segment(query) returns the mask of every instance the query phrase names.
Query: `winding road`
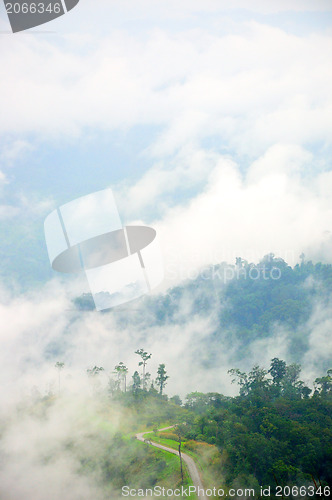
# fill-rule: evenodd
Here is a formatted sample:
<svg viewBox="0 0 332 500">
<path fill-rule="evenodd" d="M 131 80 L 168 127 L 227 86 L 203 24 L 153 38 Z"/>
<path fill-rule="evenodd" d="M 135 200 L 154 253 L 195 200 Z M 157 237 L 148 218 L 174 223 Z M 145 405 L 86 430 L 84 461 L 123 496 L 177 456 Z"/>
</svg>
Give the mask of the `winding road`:
<svg viewBox="0 0 332 500">
<path fill-rule="evenodd" d="M 181 452 L 181 456 L 183 460 L 186 464 L 191 478 L 194 486 L 196 487 L 196 491 L 203 490 L 204 492 L 204 489 L 198 469 L 194 461 L 190 456 L 185 453 Z M 179 452 L 176 450 L 149 440 L 148 444 L 157 448 L 161 449 L 179 456 Z M 150 433 L 151 431 L 136 434 L 136 437 L 139 441 L 146 442 L 144 435 Z M 202 500 L 208 500 L 204 493 L 200 495 L 196 495 Z M 158 432 L 164 431 L 170 429 L 175 426 L 172 426 L 161 429 L 158 429 Z"/>
</svg>

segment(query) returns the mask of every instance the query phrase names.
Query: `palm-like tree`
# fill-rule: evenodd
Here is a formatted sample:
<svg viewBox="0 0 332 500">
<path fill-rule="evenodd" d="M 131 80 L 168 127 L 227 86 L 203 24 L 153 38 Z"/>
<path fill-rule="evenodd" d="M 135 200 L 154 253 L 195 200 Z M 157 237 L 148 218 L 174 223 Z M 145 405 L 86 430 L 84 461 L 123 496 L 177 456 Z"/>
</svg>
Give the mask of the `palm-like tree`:
<svg viewBox="0 0 332 500">
<path fill-rule="evenodd" d="M 115 366 L 115 373 L 117 374 L 118 382 L 119 387 L 120 385 L 120 381 L 123 380 L 124 382 L 124 392 L 126 392 L 126 377 L 128 372 L 128 368 L 125 366 L 123 362 L 120 362 L 119 364 Z"/>
</svg>

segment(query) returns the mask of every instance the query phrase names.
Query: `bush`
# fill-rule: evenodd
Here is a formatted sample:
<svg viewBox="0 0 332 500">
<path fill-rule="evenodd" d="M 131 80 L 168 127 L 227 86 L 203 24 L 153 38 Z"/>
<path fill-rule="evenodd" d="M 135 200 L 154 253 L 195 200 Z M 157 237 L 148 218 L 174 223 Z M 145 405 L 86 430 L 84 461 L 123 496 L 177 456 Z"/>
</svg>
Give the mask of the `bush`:
<svg viewBox="0 0 332 500">
<path fill-rule="evenodd" d="M 183 448 L 188 450 L 191 451 L 196 451 L 197 447 L 197 443 L 193 440 L 189 440 L 191 441 L 188 441 L 183 444 Z"/>
<path fill-rule="evenodd" d="M 169 432 L 167 433 L 160 433 L 159 436 L 162 439 L 168 439 L 173 440 L 179 442 L 179 437 L 174 433 Z"/>
</svg>

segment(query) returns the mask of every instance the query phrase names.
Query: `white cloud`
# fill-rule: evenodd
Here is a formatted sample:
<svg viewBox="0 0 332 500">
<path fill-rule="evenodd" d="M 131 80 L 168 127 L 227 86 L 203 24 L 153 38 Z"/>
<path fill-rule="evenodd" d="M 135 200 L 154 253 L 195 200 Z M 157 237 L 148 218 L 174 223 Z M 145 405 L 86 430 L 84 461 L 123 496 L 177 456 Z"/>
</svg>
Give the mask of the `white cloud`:
<svg viewBox="0 0 332 500">
<path fill-rule="evenodd" d="M 38 292 L 13 297 L 4 289 L 0 289 L 0 365 L 2 385 L 0 411 L 2 426 L 0 454 L 5 457 L 0 468 L 0 491 L 10 500 L 25 498 L 44 499 L 106 499 L 96 475 L 80 474 L 80 456 L 85 457 L 95 449 L 99 454 L 101 444 L 94 439 L 94 431 L 100 434 L 95 406 L 100 410 L 99 402 L 91 398 L 86 369 L 94 365 L 103 366 L 106 372 L 101 384 L 106 386 L 108 374 L 121 359 L 128 366 L 130 376 L 136 368 L 139 360 L 133 351 L 142 346 L 153 355 L 147 367 L 154 377 L 159 363 L 165 363 L 170 378 L 167 385 L 167 394 L 178 393 L 182 396 L 194 390 L 235 394 L 239 388 L 231 385 L 227 370 L 238 365 L 241 370 L 249 370 L 255 362 L 266 367 L 275 355 L 291 363 L 292 357 L 289 347 L 292 340 L 292 333 L 277 327 L 272 338 L 255 340 L 246 350 L 246 359 L 234 361 L 238 345 L 236 335 L 229 340 L 219 328 L 219 339 L 212 347 L 207 342 L 216 325 L 217 309 L 211 314 L 202 316 L 195 310 L 194 301 L 201 294 L 199 289 L 183 295 L 173 324 L 152 324 L 149 320 L 150 310 L 141 302 L 127 310 L 104 314 L 94 312 L 80 313 L 71 311 L 68 290 L 54 281 Z M 318 303 L 309 323 L 309 349 L 303 359 L 304 377 L 310 378 L 310 386 L 314 377 L 322 375 L 320 369 L 322 361 L 328 361 L 332 346 L 329 336 L 331 328 L 331 308 Z M 61 397 L 48 408 L 44 405 L 34 405 L 34 412 L 23 412 L 24 406 L 33 402 L 33 387 L 42 394 L 58 390 L 55 358 L 66 362 L 61 377 Z M 113 433 L 119 426 L 111 408 L 106 418 L 112 422 Z M 38 409 L 48 412 L 41 418 L 35 415 Z M 50 353 L 49 345 L 60 350 L 60 354 Z M 16 401 L 20 401 L 20 411 L 17 411 Z M 72 441 L 76 442 L 73 449 L 69 445 Z M 47 348 L 50 356 L 44 358 Z M 122 318 L 122 325 L 116 322 Z"/>
<path fill-rule="evenodd" d="M 181 315 L 174 324 L 159 326 L 149 324 L 149 311 L 142 302 L 128 305 L 128 311 L 105 314 L 94 312 L 85 313 L 74 311 L 65 287 L 54 281 L 38 292 L 22 295 L 15 298 L 2 288 L 0 308 L 0 338 L 1 352 L 0 363 L 4 390 L 1 392 L 0 407 L 7 408 L 35 386 L 44 394 L 50 387 L 57 391 L 57 374 L 54 366 L 55 356 L 66 363 L 66 373 L 72 376 L 63 378 L 63 390 L 84 393 L 88 391 L 86 369 L 95 365 L 104 367 L 107 375 L 103 383 L 107 384 L 107 377 L 119 361 L 124 361 L 129 368 L 130 376 L 138 367 L 139 357 L 133 353 L 136 349 L 143 347 L 154 354 L 148 368 L 154 378 L 159 364 L 165 362 L 171 377 L 168 386 L 168 394 L 183 393 L 194 389 L 209 390 L 212 386 L 217 390 L 229 390 L 229 382 L 226 371 L 228 353 L 220 356 L 224 360 L 218 381 L 212 373 L 202 377 L 200 371 L 201 362 L 207 359 L 207 354 L 202 351 L 204 339 L 213 331 L 214 319 L 202 317 L 193 310 L 193 298 L 189 296 L 182 299 Z M 192 319 L 183 324 L 183 317 L 187 312 Z M 126 319 L 126 325 L 118 323 L 123 314 Z M 198 369 L 193 372 L 192 364 L 195 359 Z"/>
<path fill-rule="evenodd" d="M 38 199 L 36 196 L 32 197 L 28 197 L 22 193 L 18 197 L 18 209 L 20 213 L 27 214 L 31 216 L 37 216 L 41 217 L 44 216 L 54 208 L 54 200 L 51 198 Z"/>
<path fill-rule="evenodd" d="M 167 284 L 171 283 L 175 276 L 179 281 L 200 267 L 223 261 L 234 263 L 236 255 L 255 262 L 271 251 L 291 264 L 295 264 L 303 250 L 309 258 L 317 254 L 322 242 L 326 237 L 326 232 L 331 230 L 332 203 L 331 191 L 327 189 L 324 181 L 330 180 L 330 174 L 324 172 L 316 176 L 306 175 L 308 168 L 314 160 L 312 154 L 298 146 L 280 144 L 272 147 L 261 157 L 252 163 L 246 174 L 240 172 L 238 165 L 228 158 L 221 156 L 216 160 L 214 167 L 210 173 L 204 190 L 188 201 L 170 208 L 161 220 L 154 221 L 154 225 L 161 235 L 165 258 Z"/>
<path fill-rule="evenodd" d="M 252 22 L 243 24 L 236 34 L 209 34 L 204 29 L 186 30 L 173 34 L 161 29 L 148 29 L 145 38 L 122 31 L 99 40 L 87 41 L 79 50 L 72 39 L 64 40 L 62 45 L 25 35 L 15 38 L 5 38 L 2 42 L 4 46 L 1 57 L 1 86 L 0 105 L 7 118 L 2 127 L 2 132 L 21 133 L 35 133 L 44 138 L 75 136 L 90 127 L 107 130 L 131 127 L 138 124 L 162 125 L 164 130 L 149 152 L 160 157 L 212 136 L 226 148 L 234 148 L 242 154 L 257 155 L 276 142 L 294 142 L 300 145 L 315 142 L 331 142 L 331 102 L 330 87 L 332 76 L 330 53 L 331 37 L 327 34 L 317 34 L 306 37 L 295 36 L 273 27 Z"/>
<path fill-rule="evenodd" d="M 17 207 L 10 205 L 0 205 L 0 220 L 3 220 L 10 219 L 17 216 L 19 214 L 19 210 Z"/>
<path fill-rule="evenodd" d="M 130 0 L 123 0 L 120 5 L 114 0 L 100 0 L 104 13 L 109 15 L 126 17 L 126 13 L 130 12 L 132 18 L 136 21 L 144 19 L 184 19 L 189 16 L 213 14 L 239 10 L 243 9 L 252 13 L 269 14 L 285 12 L 306 12 L 310 11 L 327 12 L 331 10 L 331 5 L 329 0 L 271 0 L 267 2 L 264 0 L 251 0 L 249 5 L 248 0 L 234 0 L 230 2 L 226 0 L 182 0 L 180 4 L 177 0 L 170 0 L 167 2 L 155 2 L 152 0 L 137 0 L 134 5 Z M 85 12 L 99 19 L 101 17 L 94 7 L 93 0 L 87 0 L 85 6 L 81 10 L 82 16 Z"/>
<path fill-rule="evenodd" d="M 303 250 L 320 255 L 322 241 L 331 225 L 331 175 L 327 172 L 308 177 L 307 171 L 316 166 L 315 146 L 328 148 L 331 143 L 331 89 L 332 72 L 330 62 L 331 33 L 297 36 L 258 22 L 239 22 L 229 11 L 235 8 L 248 8 L 247 1 L 187 1 L 182 3 L 141 1 L 132 6 L 132 2 L 106 2 L 122 20 L 136 19 L 147 20 L 147 28 L 142 32 L 124 27 L 99 38 L 93 38 L 84 30 L 75 34 L 40 37 L 26 34 L 1 38 L 3 49 L 0 56 L 0 107 L 6 119 L 0 126 L 0 132 L 18 135 L 2 154 L 6 162 L 12 162 L 31 149 L 31 143 L 21 138 L 27 135 L 48 141 L 79 137 L 87 130 L 127 129 L 135 125 L 149 124 L 161 127 L 159 137 L 144 153 L 156 163 L 136 184 L 122 183 L 119 209 L 127 218 L 150 219 L 161 233 L 165 250 L 167 285 L 178 281 L 202 266 L 223 260 L 232 261 L 238 255 L 256 261 L 271 250 L 293 264 Z M 206 14 L 227 12 L 236 27 L 233 31 L 186 27 L 185 22 L 178 30 L 153 22 L 167 13 L 170 19 L 183 18 L 189 13 L 195 15 L 203 10 Z M 295 11 L 326 11 L 331 9 L 330 2 L 297 1 L 267 2 L 258 0 L 250 4 L 250 10 L 260 13 Z M 84 337 L 81 344 L 90 347 L 78 356 L 85 363 L 95 343 L 103 360 L 108 352 L 107 341 L 112 339 L 114 352 L 120 354 L 131 338 L 127 331 L 115 339 L 100 319 L 98 323 L 99 341 L 94 338 L 91 346 Z M 12 217 L 25 210 L 41 215 L 51 208 L 52 201 L 35 201 L 21 194 L 18 206 L 3 205 L 0 209 L 0 217 Z M 27 307 L 29 315 L 15 303 L 10 310 L 20 312 L 13 326 L 20 320 L 28 326 L 36 304 L 35 298 Z M 89 9 L 96 8 L 92 1 L 76 8 L 77 19 L 83 19 Z M 85 328 L 92 336 L 95 326 L 95 315 L 86 317 Z M 54 320 L 53 330 L 40 342 L 40 346 L 63 326 Z M 74 12 L 65 16 L 65 23 L 72 22 Z M 204 145 L 204 141 L 212 141 L 212 152 Z M 225 23 L 225 17 L 216 15 L 216 22 Z M 171 268 L 175 273 L 175 279 L 168 276 Z M 184 190 L 190 198 L 178 196 Z M 53 309 L 52 301 L 44 307 Z M 124 13 L 130 4 L 130 14 Z"/>
<path fill-rule="evenodd" d="M 0 185 L 6 183 L 6 178 L 5 174 L 1 171 L 0 172 Z"/>
<path fill-rule="evenodd" d="M 271 250 L 293 264 L 301 252 L 331 261 L 332 179 L 327 152 L 331 144 L 331 33 L 297 36 L 258 22 L 239 22 L 231 9 L 248 8 L 248 0 L 192 0 L 161 2 L 146 0 L 131 2 L 99 1 L 105 10 L 96 9 L 95 1 L 89 0 L 53 24 L 56 29 L 77 23 L 77 33 L 44 37 L 25 34 L 1 37 L 0 74 L 0 108 L 5 119 L 0 124 L 0 134 L 12 134 L 13 139 L 3 150 L 1 160 L 9 166 L 30 151 L 35 140 L 55 141 L 79 138 L 87 130 L 126 130 L 135 125 L 149 124 L 160 127 L 160 134 L 145 152 L 145 156 L 156 161 L 134 186 L 128 180 L 120 183 L 119 210 L 126 218 L 147 219 L 157 228 L 163 240 L 167 278 L 165 287 L 180 281 L 203 266 L 240 256 L 256 261 Z M 138 367 L 134 349 L 143 347 L 154 354 L 148 368 L 154 374 L 159 362 L 165 362 L 170 377 L 166 392 L 183 394 L 192 390 L 234 392 L 227 374 L 237 349 L 235 340 L 230 350 L 220 346 L 215 352 L 219 367 L 209 371 L 210 353 L 204 350 L 205 339 L 215 330 L 216 317 L 201 317 L 193 308 L 192 297 L 185 297 L 180 304 L 181 315 L 173 325 L 150 326 L 149 310 L 123 312 L 125 319 L 120 329 L 113 314 L 79 313 L 73 312 L 69 291 L 55 281 L 40 290 L 12 298 L 6 290 L 0 290 L 0 346 L 2 381 L 1 404 L 5 408 L 23 392 L 35 385 L 43 392 L 56 386 L 54 352 L 58 353 L 72 379 L 64 379 L 64 391 L 84 391 L 86 387 L 86 369 L 95 364 L 109 371 L 122 359 L 132 372 Z M 65 485 L 72 498 L 96 497 L 92 484 L 74 477 L 76 463 L 65 458 L 42 468 L 35 466 L 41 454 L 49 452 L 38 433 L 40 429 L 25 421 L 6 436 L 6 446 L 11 459 L 6 462 L 1 484 L 11 493 L 13 500 L 27 497 L 27 492 L 37 500 L 44 499 L 52 488 L 56 498 L 66 498 L 58 485 Z M 310 322 L 309 350 L 305 357 L 309 375 L 316 376 L 316 366 L 327 354 L 330 315 L 319 305 Z M 293 0 L 268 2 L 257 0 L 250 3 L 251 12 L 331 11 L 331 1 Z M 252 359 L 267 364 L 271 357 L 290 357 L 288 332 L 278 331 L 273 339 L 257 341 L 252 347 Z M 17 206 L 0 205 L 0 218 L 14 217 L 24 212 L 40 217 L 53 207 L 52 200 L 37 200 L 19 193 Z M 61 410 L 41 428 L 41 437 L 61 440 L 66 434 L 71 416 L 69 409 L 61 421 Z M 213 29 L 187 26 L 186 18 L 202 15 L 215 15 Z M 108 33 L 99 38 L 88 36 L 89 25 L 104 12 L 102 23 Z M 182 19 L 181 27 L 167 26 L 166 19 Z M 118 19 L 118 29 L 108 28 L 113 17 Z M 144 31 L 135 26 L 138 20 L 144 24 Z M 0 183 L 6 183 L 6 176 L 0 172 Z M 80 289 L 75 280 L 73 286 L 78 294 Z M 230 21 L 235 29 L 224 29 Z M 316 154 L 324 157 L 322 166 Z"/>
<path fill-rule="evenodd" d="M 54 201 L 51 199 L 43 199 L 39 200 L 31 198 L 30 199 L 26 196 L 20 193 L 15 201 L 15 204 L 4 204 L 0 205 L 0 220 L 5 220 L 12 219 L 18 217 L 43 217 L 52 209 L 54 205 Z"/>
<path fill-rule="evenodd" d="M 35 404 L 32 412 L 26 409 L 22 410 L 25 404 L 33 404 L 33 395 L 29 397 L 20 410 L 4 416 L 0 446 L 0 452 L 2 460 L 0 471 L 0 493 L 2 497 L 11 500 L 31 499 L 40 500 L 57 500 L 61 498 L 65 500 L 89 500 L 93 497 L 97 500 L 104 500 L 107 496 L 100 479 L 100 473 L 97 463 L 96 471 L 82 472 L 82 461 L 90 456 L 95 458 L 104 456 L 106 447 L 111 443 L 111 431 L 109 442 L 100 440 L 100 430 L 95 423 L 96 403 L 92 398 L 79 397 L 53 401 L 51 407 L 44 406 L 45 413 L 42 418 L 36 410 L 39 404 Z M 114 428 L 118 424 L 113 416 L 112 421 Z M 112 492 L 112 498 L 119 497 Z"/>
<path fill-rule="evenodd" d="M 0 161 L 10 166 L 14 164 L 18 159 L 22 157 L 28 152 L 32 151 L 34 148 L 32 144 L 25 140 L 18 139 L 4 145 L 0 153 Z"/>
<path fill-rule="evenodd" d="M 308 322 L 308 326 L 310 330 L 309 343 L 309 347 L 303 358 L 303 366 L 307 377 L 312 380 L 322 376 L 321 369 L 322 364 L 325 365 L 331 362 L 332 346 L 331 330 L 332 324 L 331 303 L 325 304 L 324 305 L 318 302 L 314 308 L 313 314 Z"/>
<path fill-rule="evenodd" d="M 180 193 L 184 194 L 191 190 L 199 190 L 206 182 L 218 159 L 218 155 L 212 152 L 196 149 L 188 147 L 181 149 L 175 157 L 169 160 L 164 160 L 157 163 L 140 178 L 137 183 L 130 185 L 129 182 L 122 182 L 116 186 L 116 191 L 120 214 L 128 220 L 143 219 L 150 221 L 159 217 L 173 205 L 172 201 L 176 193 Z"/>
</svg>

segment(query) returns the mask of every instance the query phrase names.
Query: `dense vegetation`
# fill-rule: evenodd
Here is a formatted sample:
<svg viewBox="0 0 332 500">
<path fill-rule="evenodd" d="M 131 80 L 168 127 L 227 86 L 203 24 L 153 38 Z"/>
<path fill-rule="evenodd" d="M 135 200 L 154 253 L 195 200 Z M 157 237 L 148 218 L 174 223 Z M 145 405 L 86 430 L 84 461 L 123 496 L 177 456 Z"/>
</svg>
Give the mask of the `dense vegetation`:
<svg viewBox="0 0 332 500">
<path fill-rule="evenodd" d="M 332 420 L 331 371 L 316 380 L 314 392 L 300 379 L 301 365 L 294 363 L 288 365 L 283 361 L 274 357 L 268 370 L 255 366 L 248 374 L 236 369 L 230 371 L 233 380 L 239 384 L 240 391 L 239 396 L 232 398 L 216 393 L 205 394 L 194 392 L 187 396 L 184 406 L 191 413 L 186 417 L 187 424 L 183 429 L 183 438 L 188 443 L 204 442 L 217 446 L 221 454 L 220 468 L 226 485 L 238 485 L 313 484 L 315 480 L 318 485 L 332 483 Z M 310 325 L 308 321 L 317 303 L 324 307 L 329 307 L 332 289 L 332 266 L 327 264 L 307 262 L 302 254 L 300 263 L 292 268 L 284 261 L 270 253 L 257 264 L 249 263 L 238 257 L 234 266 L 223 264 L 206 269 L 195 278 L 172 289 L 167 296 L 156 298 L 147 296 L 145 303 L 149 308 L 149 320 L 158 325 L 175 322 L 187 322 L 187 315 L 181 314 L 182 300 L 189 297 L 192 304 L 191 310 L 201 315 L 211 315 L 217 311 L 217 325 L 214 333 L 205 339 L 210 348 L 210 368 L 217 359 L 213 352 L 218 344 L 236 341 L 238 359 L 245 358 L 248 346 L 256 339 L 272 336 L 276 327 L 281 326 L 290 333 L 290 349 L 294 361 L 299 361 L 309 347 Z M 90 309 L 92 297 L 86 296 L 76 300 L 77 307 Z M 144 391 L 141 386 L 135 398 L 157 397 L 152 390 Z M 181 404 L 180 398 L 176 396 L 172 401 Z"/>
<path fill-rule="evenodd" d="M 8 467 L 8 474 L 12 474 L 18 461 L 17 474 L 22 493 L 20 498 L 33 498 L 25 494 L 25 483 L 29 484 L 29 477 L 24 475 L 26 470 L 34 477 L 39 489 L 43 486 L 37 484 L 43 477 L 59 490 L 70 485 L 73 493 L 65 498 L 94 498 L 98 500 L 121 498 L 121 490 L 124 485 L 137 489 L 153 488 L 155 486 L 170 488 L 193 484 L 186 470 L 182 479 L 179 460 L 176 456 L 156 449 L 135 439 L 134 433 L 160 422 L 175 422 L 189 412 L 157 396 L 128 400 L 124 403 L 105 397 L 105 393 L 96 393 L 89 397 L 83 397 L 48 394 L 44 397 L 35 392 L 32 398 L 21 403 L 13 414 L 6 417 L 2 414 L 0 420 L 0 455 L 1 469 Z M 0 484 L 0 498 L 12 499 L 11 491 L 7 490 L 4 484 Z M 57 496 L 52 490 L 52 498 L 59 499 L 63 496 Z M 88 488 L 86 492 L 82 491 L 81 483 Z M 79 494 L 75 489 L 76 484 L 79 488 Z M 23 434 L 25 439 L 17 439 Z"/>
<path fill-rule="evenodd" d="M 139 389 L 133 383 L 127 392 L 118 390 L 112 393 L 111 399 L 136 412 L 142 426 L 155 430 L 163 423 L 186 422 L 177 426 L 177 432 L 171 431 L 154 436 L 166 445 L 178 440 L 179 431 L 184 446 L 183 450 L 191 453 L 199 460 L 207 450 L 198 443 L 206 443 L 219 449 L 219 455 L 211 449 L 209 459 L 205 461 L 203 467 L 208 469 L 207 478 L 212 475 L 219 485 L 225 487 L 251 487 L 258 491 L 260 486 L 288 485 L 331 484 L 332 478 L 332 370 L 315 380 L 313 392 L 300 378 L 301 367 L 297 364 L 288 365 L 282 360 L 274 357 L 268 370 L 255 365 L 248 374 L 235 368 L 229 371 L 234 383 L 239 384 L 239 397 L 226 397 L 221 394 L 193 392 L 187 395 L 183 404 L 178 396 L 173 396 L 170 401 L 153 388 Z"/>
<path fill-rule="evenodd" d="M 315 380 L 313 392 L 300 378 L 300 365 L 288 364 L 274 357 L 268 370 L 255 365 L 248 374 L 235 368 L 229 371 L 233 381 L 239 384 L 239 396 L 227 397 L 221 394 L 193 392 L 187 395 L 183 404 L 179 396 L 168 397 L 163 392 L 168 377 L 164 364 L 160 364 L 155 382 L 160 383 L 158 391 L 147 370 L 147 363 L 152 355 L 140 348 L 136 352 L 144 376 L 136 371 L 127 384 L 125 379 L 128 371 L 123 362 L 117 365 L 107 384 L 97 383 L 105 373 L 101 366 L 87 369 L 87 378 L 93 390 L 86 401 L 66 393 L 60 384 L 60 376 L 66 365 L 57 361 L 56 367 L 59 372 L 59 396 L 53 393 L 43 396 L 35 392 L 34 398 L 18 408 L 16 416 L 1 420 L 0 430 L 5 442 L 13 429 L 28 425 L 29 449 L 36 450 L 34 462 L 40 471 L 47 473 L 52 465 L 56 469 L 60 460 L 74 464 L 73 480 L 89 478 L 101 499 L 120 497 L 122 486 L 127 485 L 135 489 L 159 486 L 174 488 L 182 485 L 179 458 L 137 441 L 134 437 L 135 432 L 151 431 L 151 438 L 174 448 L 181 442 L 183 451 L 191 455 L 201 469 L 205 487 L 222 487 L 226 493 L 231 488 L 254 488 L 258 499 L 260 486 L 329 484 L 332 480 L 332 370 Z M 55 441 L 49 437 L 42 445 L 38 435 L 48 435 L 49 429 L 63 429 Z M 157 429 L 171 425 L 175 427 L 160 434 Z M 185 471 L 183 485 L 191 484 L 189 476 Z M 5 458 L 0 438 L 0 457 Z"/>
<path fill-rule="evenodd" d="M 283 324 L 294 330 L 308 319 L 312 311 L 315 299 L 326 302 L 332 290 L 332 266 L 328 264 L 305 262 L 303 255 L 301 263 L 292 268 L 281 259 L 276 258 L 271 254 L 263 258 L 258 265 L 249 264 L 241 259 L 237 259 L 236 268 L 236 275 L 238 279 L 232 279 L 227 285 L 222 296 L 225 306 L 220 313 L 220 326 L 225 327 L 233 327 L 238 331 L 238 335 L 244 339 L 266 336 L 271 326 L 276 323 Z"/>
<path fill-rule="evenodd" d="M 106 382 L 104 367 L 93 366 L 86 371 L 94 399 L 104 402 L 99 417 L 104 426 L 87 432 L 96 444 L 90 452 L 77 446 L 78 436 L 63 445 L 74 454 L 79 463 L 79 474 L 97 474 L 103 489 L 110 495 L 125 483 L 137 489 L 162 484 L 174 487 L 182 482 L 176 457 L 171 457 L 134 440 L 133 433 L 146 430 L 153 431 L 155 438 L 174 446 L 181 440 L 184 451 L 192 454 L 204 470 L 203 476 L 207 486 L 238 487 L 253 487 L 257 492 L 260 486 L 332 484 L 332 374 L 331 370 L 316 379 L 313 391 L 300 379 L 301 367 L 295 363 L 286 364 L 282 359 L 274 358 L 267 369 L 255 365 L 248 373 L 235 369 L 229 370 L 233 381 L 239 385 L 239 396 L 228 397 L 218 393 L 193 392 L 187 395 L 183 403 L 178 395 L 168 398 L 165 393 L 170 375 L 162 362 L 153 376 L 148 371 L 151 354 L 143 349 L 135 351 L 139 368 L 129 375 L 127 365 L 120 361 Z M 146 326 L 150 328 L 175 323 L 186 323 L 193 314 L 214 318 L 214 332 L 209 331 L 202 341 L 211 371 L 218 362 L 218 348 L 224 348 L 236 341 L 236 360 L 245 361 L 252 340 L 273 336 L 275 327 L 281 326 L 289 332 L 291 360 L 298 361 L 308 349 L 310 318 L 317 302 L 328 308 L 332 290 L 332 265 L 308 262 L 301 255 L 301 263 L 292 268 L 281 259 L 269 255 L 256 265 L 237 258 L 234 266 L 223 264 L 205 270 L 194 279 L 172 289 L 166 296 L 146 297 L 141 301 L 137 312 L 118 312 L 113 321 L 135 326 L 142 332 Z M 94 308 L 92 297 L 88 294 L 74 300 L 77 309 L 89 311 Z M 121 423 L 114 432 L 105 425 L 114 418 L 108 412 L 115 409 L 121 414 Z M 160 427 L 178 424 L 177 429 L 162 435 L 156 432 Z M 61 393 L 63 363 L 58 362 L 59 387 L 57 392 Z M 53 406 L 57 396 L 50 394 L 41 404 Z M 203 370 L 199 356 L 194 360 L 196 369 Z M 56 355 L 61 351 L 53 350 L 52 356 Z"/>
<path fill-rule="evenodd" d="M 197 415 L 193 423 L 187 428 L 185 436 L 192 439 L 206 441 L 217 445 L 222 453 L 222 467 L 225 475 L 226 485 L 236 484 L 240 481 L 243 485 L 304 484 L 315 481 L 325 484 L 332 484 L 332 369 L 326 375 L 315 380 L 315 393 L 310 397 L 311 390 L 299 379 L 300 365 L 287 365 L 284 361 L 274 358 L 268 371 L 256 366 L 247 374 L 235 369 L 229 372 L 240 385 L 240 396 L 231 399 L 215 393 L 208 394 L 194 393 L 187 396 L 185 407 L 193 411 Z"/>
<path fill-rule="evenodd" d="M 228 370 L 233 382 L 239 384 L 239 397 L 226 397 L 221 394 L 193 392 L 187 395 L 184 404 L 177 395 L 170 399 L 154 388 L 153 382 L 141 382 L 141 377 L 135 372 L 128 390 L 124 390 L 123 377 L 123 363 L 117 364 L 118 385 L 110 384 L 108 389 L 111 400 L 135 412 L 142 427 L 154 429 L 156 439 L 167 445 L 182 439 L 185 451 L 196 451 L 199 442 L 218 447 L 220 455 L 211 451 L 213 459 L 203 464 L 224 487 L 245 486 L 257 489 L 261 486 L 285 485 L 328 484 L 332 482 L 332 370 L 315 380 L 313 391 L 300 378 L 301 366 L 295 363 L 287 365 L 282 359 L 273 358 L 268 370 L 255 365 L 248 374 L 237 369 Z M 171 431 L 156 435 L 156 431 L 163 423 L 176 424 L 177 432 Z M 141 365 L 149 360 L 152 355 L 141 349 L 135 352 L 142 358 Z M 166 369 L 162 363 L 163 382 L 162 387 L 166 384 Z M 195 458 L 200 458 L 199 451 Z"/>
<path fill-rule="evenodd" d="M 260 336 L 268 335 L 270 327 L 277 323 L 282 323 L 290 328 L 295 329 L 309 318 L 315 299 L 326 302 L 332 290 L 332 265 L 319 263 L 314 264 L 310 261 L 306 262 L 302 254 L 301 263 L 292 268 L 282 259 L 269 254 L 257 264 L 250 263 L 238 257 L 235 265 L 228 265 L 224 263 L 201 271 L 195 279 L 185 281 L 182 285 L 172 288 L 166 296 L 154 297 L 146 297 L 141 307 L 148 306 L 149 310 L 149 320 L 159 324 L 179 319 L 181 304 L 181 298 L 185 295 L 192 297 L 194 310 L 203 314 L 209 314 L 213 308 L 219 308 L 219 329 L 229 329 L 243 339 L 250 339 Z M 80 310 L 91 310 L 95 308 L 91 294 L 84 294 L 74 300 L 75 306 Z"/>
</svg>

